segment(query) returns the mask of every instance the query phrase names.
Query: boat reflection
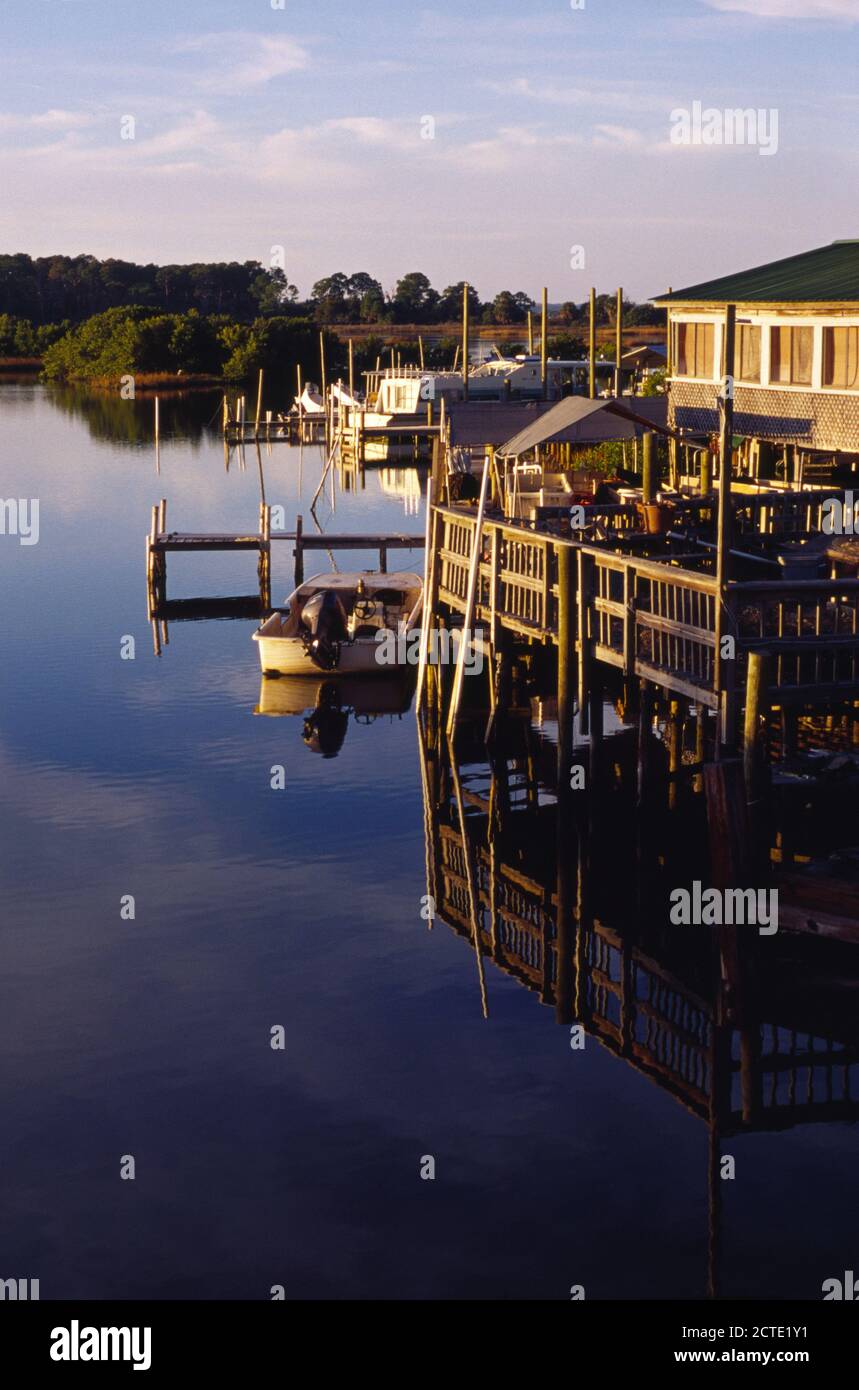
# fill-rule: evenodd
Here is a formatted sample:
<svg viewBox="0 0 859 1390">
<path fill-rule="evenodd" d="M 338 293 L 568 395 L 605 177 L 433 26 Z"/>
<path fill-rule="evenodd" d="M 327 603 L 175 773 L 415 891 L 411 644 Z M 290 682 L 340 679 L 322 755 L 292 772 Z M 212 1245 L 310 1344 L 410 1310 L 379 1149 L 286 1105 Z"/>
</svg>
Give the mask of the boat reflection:
<svg viewBox="0 0 859 1390">
<path fill-rule="evenodd" d="M 336 757 L 344 746 L 350 715 L 359 724 L 368 724 L 383 716 L 400 717 L 409 710 L 415 687 L 414 672 L 409 671 L 380 676 L 328 677 L 317 679 L 306 676 L 261 677 L 260 696 L 253 714 L 274 717 L 303 717 L 302 738 L 308 748 L 326 758 Z"/>
</svg>

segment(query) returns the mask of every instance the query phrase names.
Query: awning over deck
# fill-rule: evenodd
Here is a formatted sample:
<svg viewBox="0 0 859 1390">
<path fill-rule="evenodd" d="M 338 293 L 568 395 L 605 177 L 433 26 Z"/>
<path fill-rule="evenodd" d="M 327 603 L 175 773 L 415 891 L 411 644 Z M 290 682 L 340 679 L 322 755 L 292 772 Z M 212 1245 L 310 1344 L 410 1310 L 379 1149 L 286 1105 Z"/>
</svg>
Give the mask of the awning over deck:
<svg viewBox="0 0 859 1390">
<path fill-rule="evenodd" d="M 573 443 L 582 445 L 632 439 L 650 428 L 663 429 L 667 411 L 665 397 L 634 398 L 634 407 L 614 398 L 592 399 L 571 395 L 559 402 L 504 443 L 498 451 L 501 455 L 510 457 L 522 455 L 542 444 L 553 442 Z"/>
</svg>

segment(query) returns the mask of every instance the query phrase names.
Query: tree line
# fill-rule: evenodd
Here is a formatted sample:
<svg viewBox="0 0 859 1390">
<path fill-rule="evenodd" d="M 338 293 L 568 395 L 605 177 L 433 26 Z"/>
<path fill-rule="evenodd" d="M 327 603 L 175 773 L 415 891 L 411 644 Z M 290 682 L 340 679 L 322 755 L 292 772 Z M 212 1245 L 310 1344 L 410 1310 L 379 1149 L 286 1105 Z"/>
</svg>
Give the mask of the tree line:
<svg viewBox="0 0 859 1390">
<path fill-rule="evenodd" d="M 195 311 L 201 316 L 224 315 L 235 321 L 248 324 L 265 317 L 292 317 L 310 319 L 320 324 L 359 322 L 381 325 L 403 323 L 426 324 L 455 322 L 462 314 L 463 281 L 437 291 L 423 272 L 403 274 L 389 294 L 368 272 L 336 273 L 317 281 L 305 300 L 280 266 L 265 267 L 260 261 L 201 263 L 161 266 L 87 255 L 34 257 L 22 253 L 0 256 L 0 315 L 29 323 L 36 330 L 50 326 L 77 324 L 111 309 L 131 307 L 182 315 Z M 484 303 L 473 286 L 467 290 L 472 321 L 501 326 L 523 324 L 534 305 L 527 292 L 503 290 Z M 648 305 L 626 304 L 623 321 L 630 326 L 661 323 L 660 313 Z M 589 306 L 569 300 L 554 315 L 566 325 L 586 323 Z M 612 324 L 616 310 L 614 295 L 600 295 L 597 300 L 597 323 Z"/>
<path fill-rule="evenodd" d="M 263 368 L 271 384 L 287 392 L 295 387 L 299 366 L 304 382 L 321 380 L 320 327 L 312 318 L 282 315 L 260 316 L 246 324 L 224 315 L 201 315 L 194 309 L 185 314 L 165 314 L 140 306 L 111 308 L 57 334 L 25 324 L 27 330 L 43 337 L 41 348 L 43 375 L 47 380 L 115 385 L 128 375 L 145 387 L 147 378 L 167 376 L 244 382 Z M 359 382 L 362 373 L 391 360 L 384 333 L 364 335 L 353 341 L 353 367 Z M 349 344 L 334 328 L 322 327 L 321 336 L 328 380 L 347 379 Z M 459 337 L 436 334 L 423 343 L 424 359 L 427 369 L 450 369 L 459 345 Z M 24 322 L 0 315 L 0 356 L 29 356 L 19 331 Z M 555 331 L 548 337 L 551 355 L 576 358 L 584 355 L 587 347 L 581 337 Z M 405 361 L 418 362 L 417 335 L 412 343 L 396 350 Z M 523 350 L 525 343 L 508 344 L 508 352 Z M 9 350 L 9 333 L 16 351 Z"/>
</svg>

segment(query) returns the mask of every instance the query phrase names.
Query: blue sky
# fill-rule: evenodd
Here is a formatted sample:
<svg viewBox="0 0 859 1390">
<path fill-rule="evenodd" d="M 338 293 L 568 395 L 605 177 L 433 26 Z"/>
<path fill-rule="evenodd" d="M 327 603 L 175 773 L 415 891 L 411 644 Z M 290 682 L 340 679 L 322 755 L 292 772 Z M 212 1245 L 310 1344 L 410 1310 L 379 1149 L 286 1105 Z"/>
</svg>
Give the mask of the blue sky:
<svg viewBox="0 0 859 1390">
<path fill-rule="evenodd" d="M 304 293 L 323 273 L 367 270 L 390 289 L 404 271 L 422 269 L 439 288 L 465 276 L 487 297 L 502 288 L 535 292 L 545 282 L 553 300 L 584 298 L 592 282 L 605 292 L 621 284 L 637 298 L 859 233 L 856 193 L 859 158 L 859 0 L 585 0 L 581 10 L 564 0 L 444 0 L 425 5 L 392 0 L 286 0 L 279 10 L 268 0 L 0 0 L 0 249 L 38 254 L 87 252 L 139 260 L 270 259 L 272 247 L 284 246 L 288 274 Z M 778 153 L 737 146 L 682 147 L 671 143 L 671 112 L 700 100 L 704 107 L 778 110 Z M 584 268 L 571 267 L 571 247 L 584 247 Z M 134 140 L 120 138 L 126 116 L 134 117 Z"/>
</svg>

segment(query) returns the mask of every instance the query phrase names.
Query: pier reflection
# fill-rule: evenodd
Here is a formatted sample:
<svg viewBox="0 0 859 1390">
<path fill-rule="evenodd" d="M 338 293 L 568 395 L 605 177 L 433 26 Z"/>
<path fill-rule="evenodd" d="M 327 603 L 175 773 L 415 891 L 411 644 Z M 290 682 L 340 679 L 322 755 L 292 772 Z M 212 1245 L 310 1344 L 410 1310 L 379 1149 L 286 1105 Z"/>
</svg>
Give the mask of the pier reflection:
<svg viewBox="0 0 859 1390">
<path fill-rule="evenodd" d="M 794 930 L 764 937 L 749 927 L 672 926 L 669 919 L 670 889 L 708 871 L 699 850 L 702 839 L 694 814 L 654 811 L 646 834 L 635 833 L 635 817 L 626 810 L 631 744 L 621 735 L 614 741 L 609 773 L 596 798 L 568 792 L 556 783 L 556 745 L 526 719 L 507 720 L 489 750 L 484 745 L 482 724 L 464 724 L 454 747 L 426 720 L 419 721 L 428 894 L 434 902 L 435 921 L 462 938 L 472 957 L 476 1002 L 488 1020 L 492 1015 L 492 973 L 500 970 L 527 990 L 565 1026 L 580 1025 L 587 1037 L 664 1091 L 707 1126 L 709 1142 L 709 1294 L 719 1295 L 721 1143 L 734 1136 L 859 1118 L 859 1023 L 854 1004 L 858 972 L 854 946 Z"/>
</svg>

